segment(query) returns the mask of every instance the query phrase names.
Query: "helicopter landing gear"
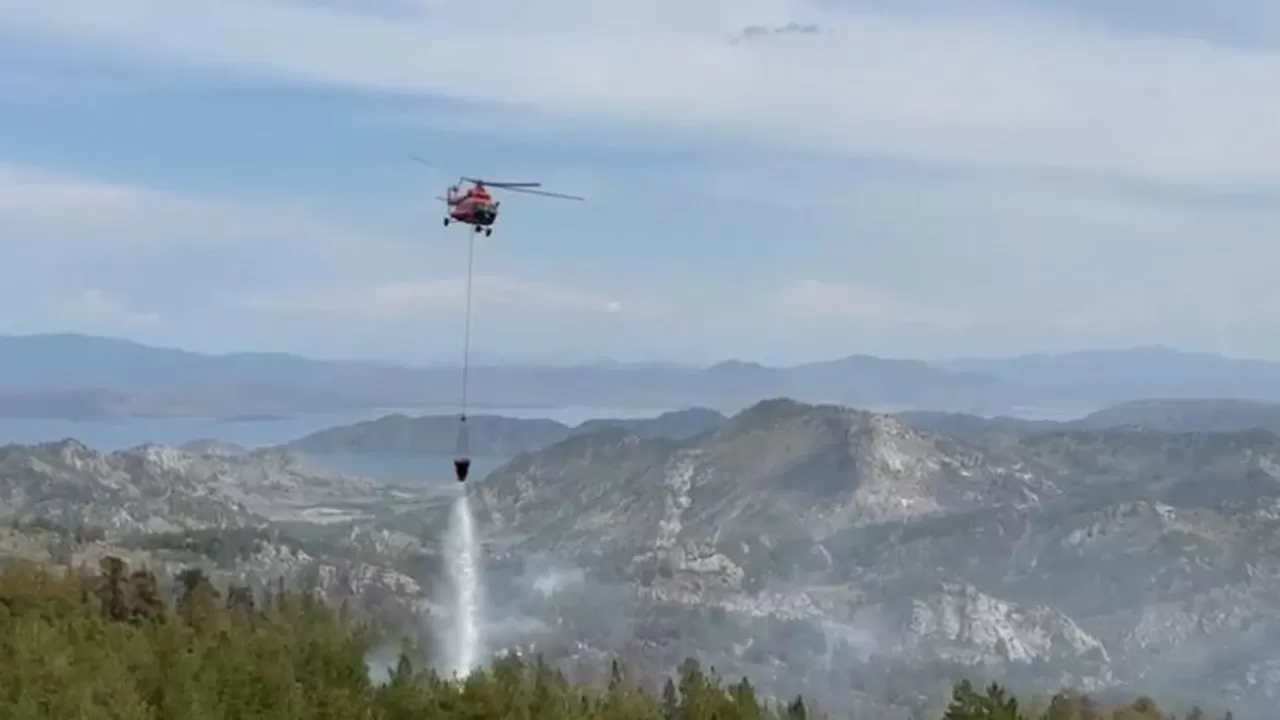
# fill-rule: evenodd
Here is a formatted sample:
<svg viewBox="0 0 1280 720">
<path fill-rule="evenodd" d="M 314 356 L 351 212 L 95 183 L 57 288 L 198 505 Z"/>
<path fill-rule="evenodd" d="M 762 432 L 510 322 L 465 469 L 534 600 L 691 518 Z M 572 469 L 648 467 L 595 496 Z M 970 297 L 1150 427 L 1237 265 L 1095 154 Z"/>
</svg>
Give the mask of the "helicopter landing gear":
<svg viewBox="0 0 1280 720">
<path fill-rule="evenodd" d="M 491 236 L 493 231 L 492 232 L 492 228 L 485 228 L 485 233 L 486 237 Z"/>
<path fill-rule="evenodd" d="M 448 227 L 450 223 L 450 218 L 446 217 L 443 220 L 443 226 Z"/>
</svg>

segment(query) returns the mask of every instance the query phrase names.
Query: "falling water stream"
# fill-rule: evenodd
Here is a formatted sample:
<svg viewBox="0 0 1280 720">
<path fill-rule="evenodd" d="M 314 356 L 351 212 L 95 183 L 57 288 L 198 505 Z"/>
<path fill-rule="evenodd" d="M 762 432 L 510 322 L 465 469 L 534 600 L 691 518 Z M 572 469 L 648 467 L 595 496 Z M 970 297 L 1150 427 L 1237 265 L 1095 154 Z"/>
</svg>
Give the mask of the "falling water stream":
<svg viewBox="0 0 1280 720">
<path fill-rule="evenodd" d="M 449 615 L 451 620 L 445 645 L 448 649 L 445 671 L 461 678 L 469 675 L 483 659 L 484 645 L 482 632 L 483 620 L 483 599 L 479 549 L 468 494 L 460 487 L 461 492 L 453 504 L 446 542 L 448 561 L 449 582 L 453 595 Z"/>
</svg>

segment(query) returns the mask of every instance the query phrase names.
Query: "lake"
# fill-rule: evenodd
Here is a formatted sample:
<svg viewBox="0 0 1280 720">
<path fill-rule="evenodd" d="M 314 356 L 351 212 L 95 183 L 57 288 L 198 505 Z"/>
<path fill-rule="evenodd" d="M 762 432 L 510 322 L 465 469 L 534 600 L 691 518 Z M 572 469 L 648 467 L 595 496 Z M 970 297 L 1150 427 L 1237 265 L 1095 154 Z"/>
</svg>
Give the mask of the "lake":
<svg viewBox="0 0 1280 720">
<path fill-rule="evenodd" d="M 194 440 L 214 439 L 250 448 L 282 444 L 323 429 L 373 420 L 394 413 L 416 416 L 457 414 L 456 408 L 440 407 L 436 408 L 394 408 L 335 413 L 303 414 L 277 418 L 233 419 L 211 418 L 136 418 L 107 421 L 84 421 L 0 418 L 0 445 L 9 443 L 32 444 L 73 438 L 92 448 L 107 451 L 124 449 L 147 443 L 178 445 Z M 521 418 L 548 418 L 573 426 L 590 419 L 651 417 L 661 414 L 662 410 L 629 408 L 563 407 L 559 408 L 489 408 L 473 411 L 474 415 L 498 415 Z"/>
</svg>

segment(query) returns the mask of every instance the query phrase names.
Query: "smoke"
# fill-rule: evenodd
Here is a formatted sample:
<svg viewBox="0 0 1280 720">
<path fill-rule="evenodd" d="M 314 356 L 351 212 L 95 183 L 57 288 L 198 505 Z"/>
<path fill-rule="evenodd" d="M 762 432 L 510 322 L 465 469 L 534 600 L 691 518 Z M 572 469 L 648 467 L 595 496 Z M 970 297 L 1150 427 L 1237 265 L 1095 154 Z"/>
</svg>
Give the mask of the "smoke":
<svg viewBox="0 0 1280 720">
<path fill-rule="evenodd" d="M 572 569 L 550 569 L 533 578 L 531 584 L 534 590 L 543 595 L 544 598 L 548 598 L 565 589 L 582 585 L 585 580 L 585 570 L 578 568 Z"/>
<path fill-rule="evenodd" d="M 542 650 L 561 644 L 560 641 L 573 635 L 583 624 L 610 623 L 625 630 L 628 626 L 625 614 L 626 605 L 617 601 L 621 588 L 610 590 L 605 586 L 589 582 L 585 569 L 549 563 L 538 557 L 518 559 L 510 558 L 505 564 L 490 569 L 485 583 L 504 601 L 489 608 L 488 637 L 493 648 L 509 649 Z"/>
<path fill-rule="evenodd" d="M 387 681 L 398 665 L 401 649 L 398 644 L 387 642 L 373 648 L 365 655 L 365 664 L 368 677 L 375 683 L 383 683 Z"/>
</svg>

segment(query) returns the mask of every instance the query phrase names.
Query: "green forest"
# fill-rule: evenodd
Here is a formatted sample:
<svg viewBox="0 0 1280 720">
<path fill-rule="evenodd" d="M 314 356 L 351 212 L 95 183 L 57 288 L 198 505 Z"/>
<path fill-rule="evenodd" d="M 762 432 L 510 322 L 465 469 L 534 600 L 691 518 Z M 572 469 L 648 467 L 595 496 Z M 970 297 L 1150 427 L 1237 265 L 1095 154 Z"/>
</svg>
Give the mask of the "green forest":
<svg viewBox="0 0 1280 720">
<path fill-rule="evenodd" d="M 196 568 L 182 573 L 171 601 L 152 572 L 130 569 L 118 558 L 106 557 L 97 570 L 52 568 L 22 561 L 0 569 L 0 717 L 9 720 L 757 720 L 800 720 L 845 716 L 832 707 L 826 714 L 800 697 L 776 705 L 761 699 L 746 678 L 729 684 L 691 658 L 660 688 L 649 691 L 629 681 L 616 663 L 609 682 L 599 687 L 574 685 L 548 663 L 508 656 L 462 680 L 441 677 L 417 660 L 421 653 L 406 645 L 395 668 L 381 681 L 370 677 L 365 660 L 380 638 L 344 608 L 332 608 L 308 595 L 290 592 L 281 585 L 262 595 L 237 586 L 220 591 Z M 940 720 L 1164 720 L 1169 718 L 1147 697 L 1121 708 L 1104 710 L 1086 696 L 1064 693 L 1032 707 L 995 685 L 979 688 L 960 682 Z M 1208 718 L 1197 710 L 1183 718 Z"/>
</svg>

